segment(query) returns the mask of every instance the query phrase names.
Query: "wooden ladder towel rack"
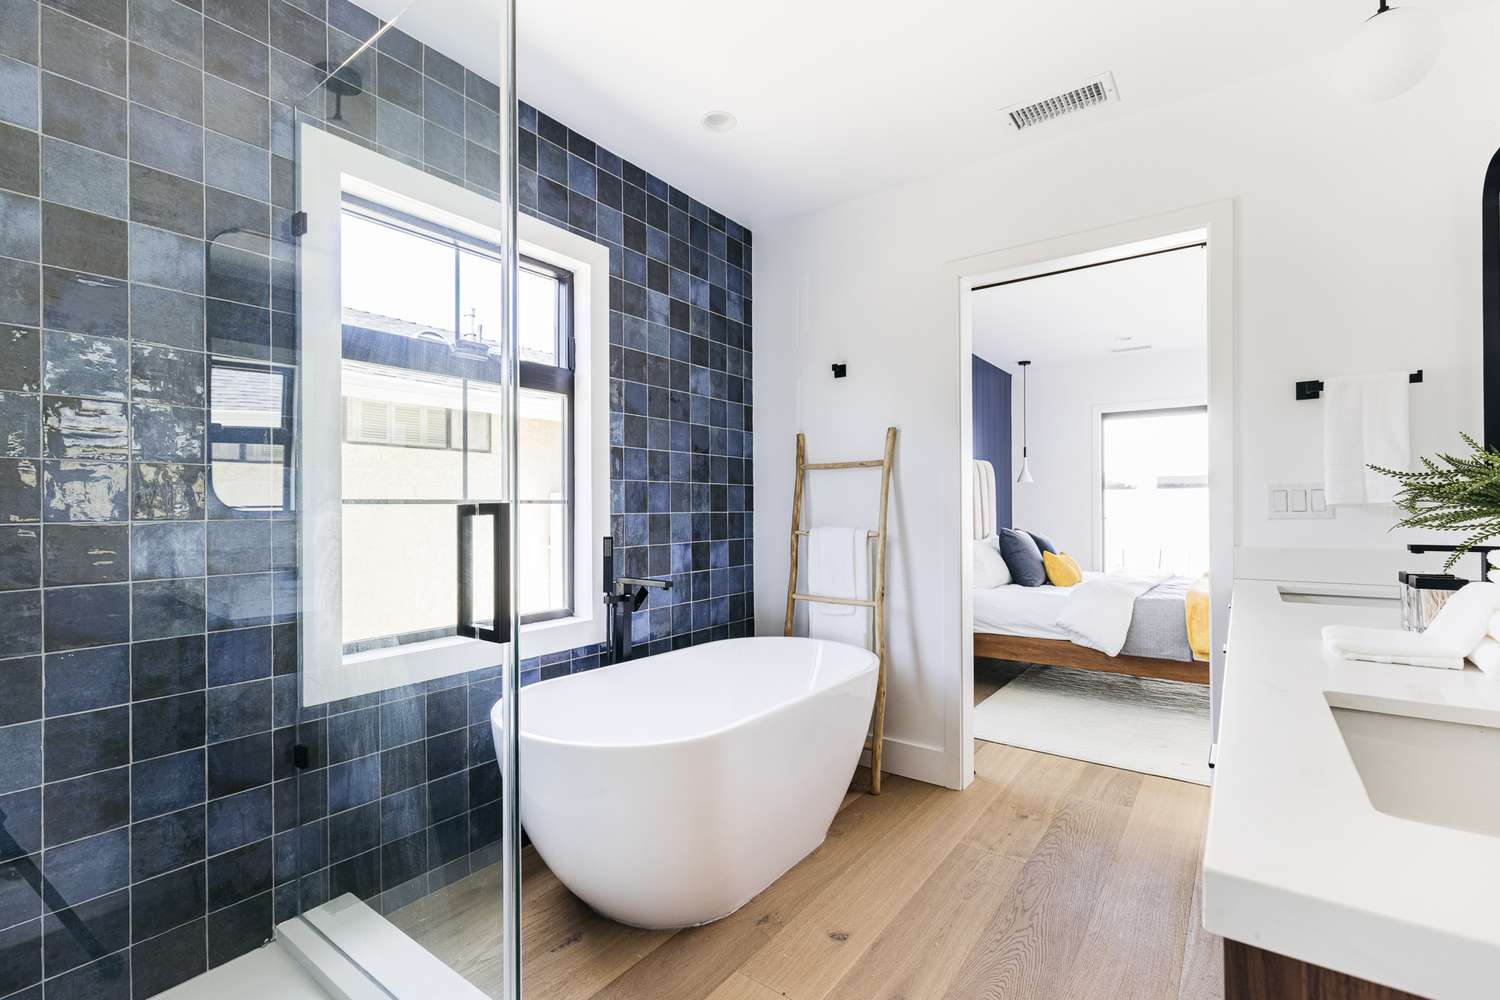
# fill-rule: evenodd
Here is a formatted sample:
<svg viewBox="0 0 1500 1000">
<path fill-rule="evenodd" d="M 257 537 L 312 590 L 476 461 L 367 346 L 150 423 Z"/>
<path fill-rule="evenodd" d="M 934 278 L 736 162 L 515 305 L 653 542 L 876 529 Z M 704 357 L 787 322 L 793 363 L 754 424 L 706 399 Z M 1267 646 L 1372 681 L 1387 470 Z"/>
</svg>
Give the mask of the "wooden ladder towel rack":
<svg viewBox="0 0 1500 1000">
<path fill-rule="evenodd" d="M 832 604 L 873 609 L 876 654 L 878 658 L 878 674 L 871 735 L 864 746 L 871 754 L 871 793 L 879 796 L 881 789 L 884 721 L 887 689 L 886 599 L 887 523 L 891 477 L 897 433 L 895 426 L 886 430 L 884 458 L 871 460 L 812 463 L 807 462 L 805 436 L 799 432 L 796 441 L 796 462 L 790 543 L 790 566 L 784 635 L 792 636 L 796 602 Z M 870 599 L 856 599 L 804 593 L 798 590 L 799 560 L 799 538 L 810 533 L 801 523 L 805 473 L 811 471 L 874 469 L 882 470 L 878 528 L 868 532 L 868 537 L 876 539 L 876 570 Z"/>
</svg>

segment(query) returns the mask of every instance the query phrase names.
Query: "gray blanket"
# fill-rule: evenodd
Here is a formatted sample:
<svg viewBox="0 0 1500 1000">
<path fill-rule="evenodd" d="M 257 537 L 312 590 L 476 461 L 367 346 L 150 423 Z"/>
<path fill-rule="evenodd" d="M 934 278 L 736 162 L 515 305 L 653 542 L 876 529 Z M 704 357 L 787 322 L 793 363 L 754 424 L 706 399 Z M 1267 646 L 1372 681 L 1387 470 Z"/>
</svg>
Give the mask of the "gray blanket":
<svg viewBox="0 0 1500 1000">
<path fill-rule="evenodd" d="M 1121 654 L 1185 661 L 1193 660 L 1187 634 L 1185 611 L 1185 597 L 1193 581 L 1184 577 L 1174 577 L 1142 594 L 1135 600 L 1133 616 Z"/>
</svg>

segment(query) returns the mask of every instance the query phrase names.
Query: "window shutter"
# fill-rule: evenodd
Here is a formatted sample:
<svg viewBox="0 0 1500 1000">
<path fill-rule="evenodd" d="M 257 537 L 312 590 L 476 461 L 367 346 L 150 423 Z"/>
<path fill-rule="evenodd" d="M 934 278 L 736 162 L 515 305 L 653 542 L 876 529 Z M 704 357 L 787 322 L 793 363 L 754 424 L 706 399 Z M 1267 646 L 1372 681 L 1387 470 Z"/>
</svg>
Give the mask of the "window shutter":
<svg viewBox="0 0 1500 1000">
<path fill-rule="evenodd" d="M 423 407 L 424 425 L 422 442 L 426 447 L 439 448 L 446 448 L 448 443 L 448 410 L 445 408 Z"/>
<path fill-rule="evenodd" d="M 390 417 L 388 404 L 376 400 L 358 399 L 354 401 L 355 411 L 354 419 L 355 427 L 355 439 L 359 441 L 383 443 L 390 440 Z"/>
<path fill-rule="evenodd" d="M 390 439 L 392 443 L 404 446 L 413 446 L 422 444 L 422 409 L 412 404 L 394 404 L 391 408 L 391 416 Z"/>
</svg>

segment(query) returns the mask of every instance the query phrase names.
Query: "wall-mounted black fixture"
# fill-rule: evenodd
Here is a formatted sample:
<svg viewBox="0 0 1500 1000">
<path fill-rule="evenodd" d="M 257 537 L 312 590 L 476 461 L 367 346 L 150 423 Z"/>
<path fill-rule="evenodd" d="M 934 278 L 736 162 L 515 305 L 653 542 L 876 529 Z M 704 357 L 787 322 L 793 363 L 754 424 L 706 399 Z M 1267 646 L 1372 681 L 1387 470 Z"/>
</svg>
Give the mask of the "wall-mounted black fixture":
<svg viewBox="0 0 1500 1000">
<path fill-rule="evenodd" d="M 1500 447 L 1500 151 L 1496 151 L 1489 163 L 1483 181 L 1481 202 L 1482 218 L 1482 259 L 1481 263 L 1483 334 L 1483 395 L 1484 443 L 1491 447 Z"/>
<path fill-rule="evenodd" d="M 843 378 L 847 376 L 847 364 L 843 363 L 835 363 L 831 365 L 834 378 Z"/>
<path fill-rule="evenodd" d="M 1298 401 L 1315 399 L 1319 398 L 1324 387 L 1324 383 L 1319 380 L 1306 380 L 1296 382 L 1296 397 Z M 1408 381 L 1413 384 L 1423 383 L 1423 370 L 1418 370 L 1409 374 Z"/>
<path fill-rule="evenodd" d="M 1500 550 L 1500 546 L 1475 545 L 1469 547 L 1464 551 L 1480 555 L 1480 581 L 1485 582 L 1490 582 L 1490 572 L 1489 553 Z M 1414 554 L 1437 553 L 1449 553 L 1460 550 L 1459 546 L 1449 545 L 1418 543 L 1407 544 L 1407 551 Z"/>
<path fill-rule="evenodd" d="M 357 96 L 364 92 L 364 84 L 361 74 L 348 63 L 335 68 L 329 63 L 323 60 L 314 67 L 325 74 L 324 86 L 334 97 L 334 109 L 327 121 L 343 121 L 341 112 L 343 98 Z"/>
</svg>

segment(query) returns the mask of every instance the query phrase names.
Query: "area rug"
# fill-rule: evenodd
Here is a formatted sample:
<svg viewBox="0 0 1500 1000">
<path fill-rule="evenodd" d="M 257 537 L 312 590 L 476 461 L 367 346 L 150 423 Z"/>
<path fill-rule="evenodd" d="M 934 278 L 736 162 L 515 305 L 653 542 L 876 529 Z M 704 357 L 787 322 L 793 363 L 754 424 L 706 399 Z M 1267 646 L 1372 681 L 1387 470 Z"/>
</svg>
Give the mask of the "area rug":
<svg viewBox="0 0 1500 1000">
<path fill-rule="evenodd" d="M 1210 704 L 1207 686 L 1080 670 L 1034 665 L 974 708 L 974 736 L 983 740 L 1204 785 L 1209 785 Z"/>
</svg>

